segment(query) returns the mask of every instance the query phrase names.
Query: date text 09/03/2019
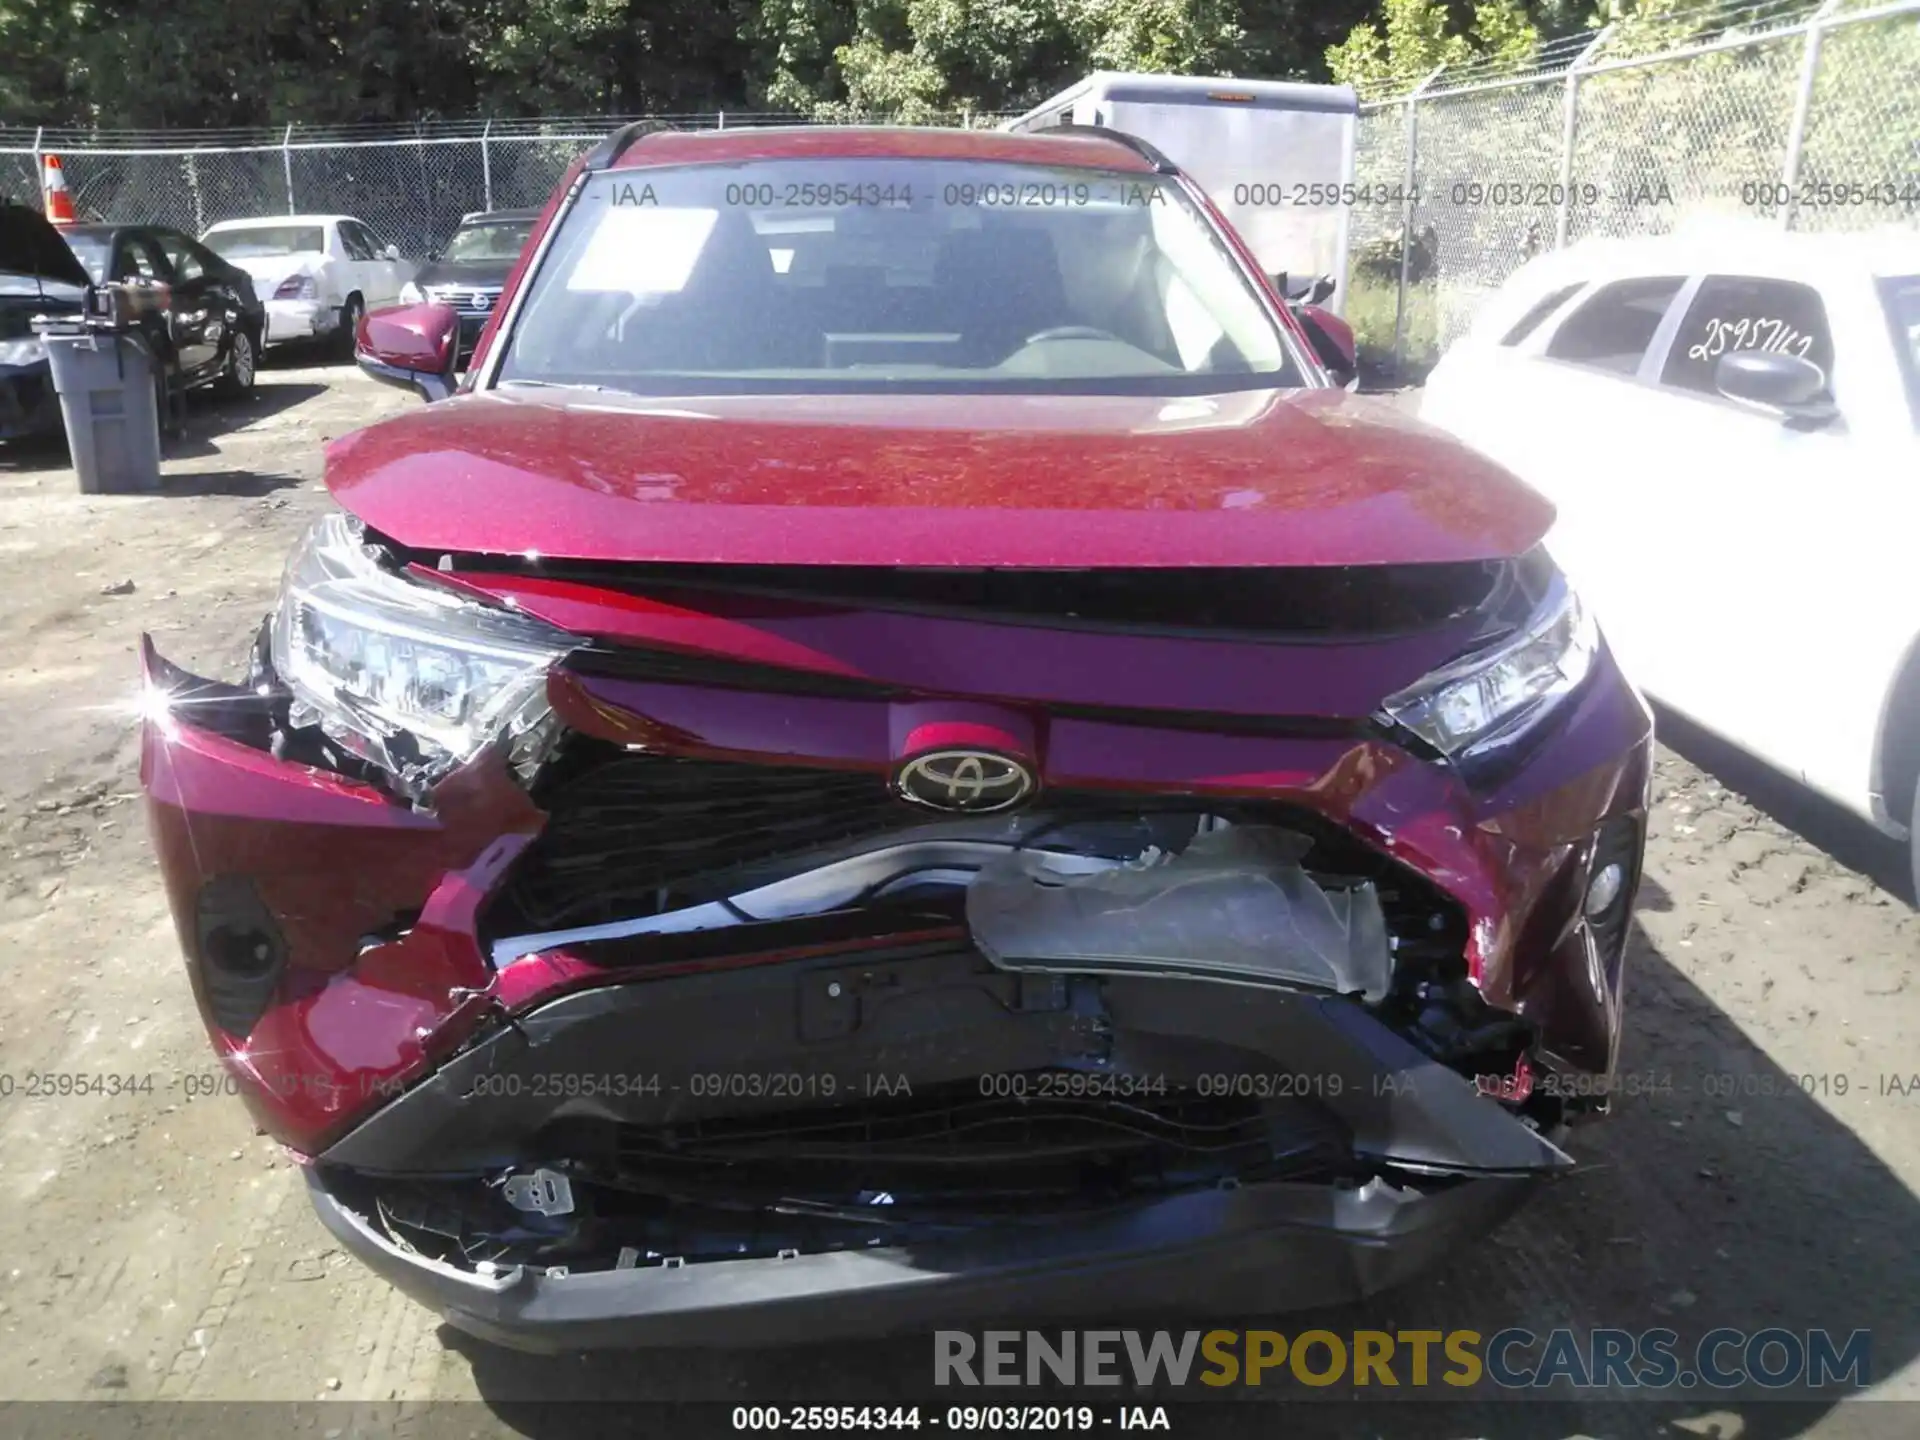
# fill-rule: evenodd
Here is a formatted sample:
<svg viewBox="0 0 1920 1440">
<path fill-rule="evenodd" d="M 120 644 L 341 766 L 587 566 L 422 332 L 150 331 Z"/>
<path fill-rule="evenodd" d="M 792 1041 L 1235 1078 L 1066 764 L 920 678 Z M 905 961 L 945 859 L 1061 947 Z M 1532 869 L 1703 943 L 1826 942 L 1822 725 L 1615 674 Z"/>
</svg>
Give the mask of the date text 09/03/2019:
<svg viewBox="0 0 1920 1440">
<path fill-rule="evenodd" d="M 1052 1434 L 1071 1432 L 1155 1430 L 1172 1431 L 1172 1423 L 1164 1406 L 1148 1405 L 1101 1406 L 1046 1404 L 962 1405 L 925 1409 L 919 1405 L 736 1405 L 731 1411 L 731 1428 L 736 1431 L 919 1431 L 923 1426 L 936 1431 Z"/>
</svg>

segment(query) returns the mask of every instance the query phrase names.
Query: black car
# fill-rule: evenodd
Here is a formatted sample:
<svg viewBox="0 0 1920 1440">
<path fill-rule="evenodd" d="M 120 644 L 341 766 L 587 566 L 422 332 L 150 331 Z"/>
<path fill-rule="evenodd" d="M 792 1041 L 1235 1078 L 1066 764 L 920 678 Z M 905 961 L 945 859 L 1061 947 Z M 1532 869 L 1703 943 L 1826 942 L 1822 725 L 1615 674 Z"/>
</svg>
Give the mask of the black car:
<svg viewBox="0 0 1920 1440">
<path fill-rule="evenodd" d="M 45 346 L 30 326 L 34 316 L 77 313 L 82 308 L 88 277 L 59 235 L 38 211 L 14 204 L 0 205 L 0 441 L 61 432 L 62 417 L 52 383 Z"/>
<path fill-rule="evenodd" d="M 478 212 L 466 215 L 444 251 L 434 256 L 402 291 L 402 299 L 413 304 L 425 301 L 450 304 L 460 316 L 460 348 L 463 356 L 470 351 L 498 301 L 507 276 L 518 257 L 540 213 L 537 209 Z"/>
<path fill-rule="evenodd" d="M 185 390 L 211 385 L 226 395 L 251 393 L 267 315 L 247 273 L 184 233 L 162 226 L 98 224 L 61 227 L 57 230 L 94 284 L 131 281 L 165 286 L 149 333 L 165 366 L 170 395 L 176 399 Z"/>
</svg>

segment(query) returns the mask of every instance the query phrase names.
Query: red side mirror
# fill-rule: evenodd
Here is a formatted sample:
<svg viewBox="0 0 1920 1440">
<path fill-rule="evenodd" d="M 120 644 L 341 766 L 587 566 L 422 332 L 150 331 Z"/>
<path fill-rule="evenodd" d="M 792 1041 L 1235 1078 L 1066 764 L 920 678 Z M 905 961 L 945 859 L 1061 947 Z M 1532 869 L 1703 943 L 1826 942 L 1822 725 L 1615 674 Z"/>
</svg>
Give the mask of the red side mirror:
<svg viewBox="0 0 1920 1440">
<path fill-rule="evenodd" d="M 357 328 L 355 358 L 362 371 L 383 382 L 415 389 L 429 402 L 451 395 L 460 317 L 450 305 L 424 302 L 364 313 Z"/>
<path fill-rule="evenodd" d="M 1296 312 L 1304 323 L 1321 364 L 1343 381 L 1357 370 L 1357 353 L 1353 331 L 1344 319 L 1316 305 L 1308 304 L 1297 307 Z"/>
</svg>

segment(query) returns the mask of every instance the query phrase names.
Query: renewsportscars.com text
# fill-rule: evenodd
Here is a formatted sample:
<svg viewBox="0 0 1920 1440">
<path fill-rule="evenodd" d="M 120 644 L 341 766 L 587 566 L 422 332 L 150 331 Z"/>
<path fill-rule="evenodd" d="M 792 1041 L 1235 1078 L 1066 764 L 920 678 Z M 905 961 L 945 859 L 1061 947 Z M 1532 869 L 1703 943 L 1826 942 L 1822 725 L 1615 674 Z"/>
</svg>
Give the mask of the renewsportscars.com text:
<svg viewBox="0 0 1920 1440">
<path fill-rule="evenodd" d="M 1351 1386 L 1371 1389 L 1494 1386 L 1504 1389 L 1589 1388 L 1658 1390 L 1747 1386 L 1864 1389 L 1871 1381 L 1871 1333 L 1771 1327 L 1750 1332 L 1729 1328 L 1711 1330 L 1687 1347 L 1673 1329 L 1555 1329 L 1543 1334 L 1513 1327 L 1486 1334 L 1472 1330 L 1306 1330 L 1293 1334 L 1272 1330 L 1147 1331 L 1131 1330 L 935 1332 L 934 1381 L 939 1386 L 1031 1386 L 1049 1383 L 1092 1386 Z"/>
</svg>

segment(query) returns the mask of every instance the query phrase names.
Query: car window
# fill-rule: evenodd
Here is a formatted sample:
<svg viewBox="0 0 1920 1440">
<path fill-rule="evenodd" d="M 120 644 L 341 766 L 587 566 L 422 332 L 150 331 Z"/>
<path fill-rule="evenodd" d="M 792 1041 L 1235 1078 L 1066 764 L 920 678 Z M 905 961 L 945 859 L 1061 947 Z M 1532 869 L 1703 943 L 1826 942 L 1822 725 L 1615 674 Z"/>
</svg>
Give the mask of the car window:
<svg viewBox="0 0 1920 1440">
<path fill-rule="evenodd" d="M 357 261 L 367 261 L 375 258 L 372 249 L 358 227 L 350 222 L 342 222 L 337 226 L 342 245 L 348 258 Z"/>
<path fill-rule="evenodd" d="M 230 260 L 275 257 L 298 253 L 325 253 L 323 227 L 303 225 L 251 225 L 230 229 L 209 231 L 203 242 L 216 253 Z"/>
<path fill-rule="evenodd" d="M 355 222 L 355 228 L 374 259 L 383 259 L 387 243 L 368 226 L 363 223 Z"/>
<path fill-rule="evenodd" d="M 1682 276 L 1638 278 L 1613 282 L 1598 290 L 1561 323 L 1545 350 L 1548 357 L 1629 376 L 1636 372 L 1668 306 L 1682 285 Z"/>
<path fill-rule="evenodd" d="M 107 279 L 105 273 L 109 260 L 109 237 L 95 232 L 78 233 L 71 230 L 63 230 L 61 235 L 96 285 Z"/>
<path fill-rule="evenodd" d="M 162 230 L 156 233 L 161 247 L 177 281 L 185 282 L 200 278 L 205 272 L 205 268 L 187 237 L 176 232 Z"/>
<path fill-rule="evenodd" d="M 500 380 L 602 385 L 653 393 L 792 390 L 880 393 L 903 389 L 1180 394 L 1305 383 L 1280 325 L 1213 224 L 1176 183 L 1152 173 L 936 159 L 766 160 L 594 175 L 565 218 L 504 350 Z"/>
<path fill-rule="evenodd" d="M 1916 430 L 1920 430 L 1920 275 L 1883 278 L 1878 284 L 1892 335 L 1909 405 Z"/>
<path fill-rule="evenodd" d="M 117 264 L 114 279 L 123 280 L 138 278 L 163 282 L 172 278 L 164 256 L 153 239 L 143 234 L 123 235 L 120 244 L 120 258 Z"/>
<path fill-rule="evenodd" d="M 478 222 L 462 226 L 453 236 L 441 258 L 450 263 L 481 261 L 512 261 L 517 259 L 534 224 L 533 218 L 519 220 Z"/>
<path fill-rule="evenodd" d="M 1499 342 L 1502 346 L 1514 346 L 1536 330 L 1541 323 L 1585 285 L 1586 281 L 1580 281 L 1556 289 L 1537 300 L 1501 338 Z"/>
<path fill-rule="evenodd" d="M 1774 278 L 1713 275 L 1702 281 L 1676 335 L 1660 378 L 1662 384 L 1710 396 L 1718 393 L 1714 378 L 1719 357 L 1737 351 L 1770 351 L 1796 355 L 1812 362 L 1831 378 L 1834 359 L 1832 339 L 1819 293 L 1809 285 Z"/>
</svg>

